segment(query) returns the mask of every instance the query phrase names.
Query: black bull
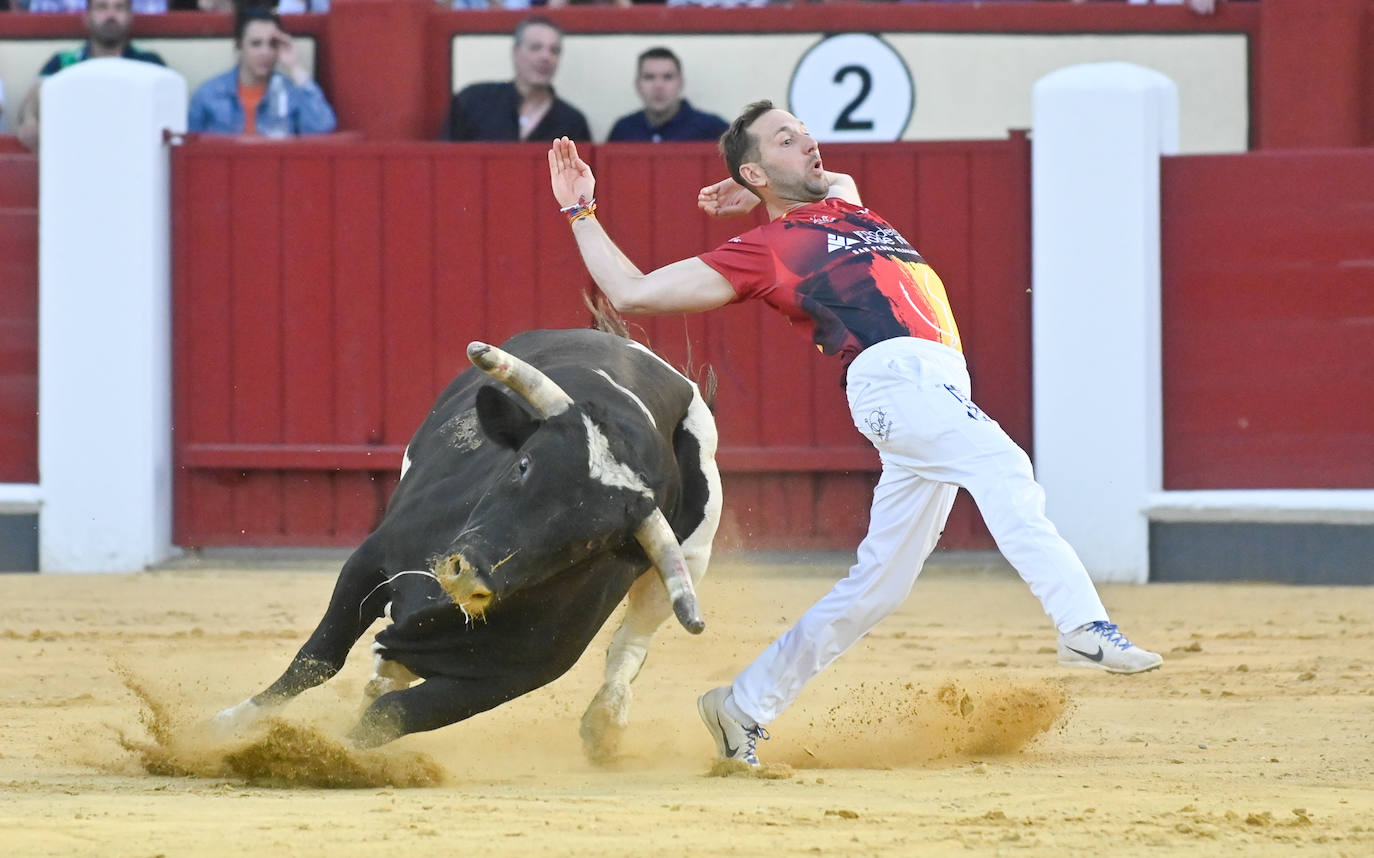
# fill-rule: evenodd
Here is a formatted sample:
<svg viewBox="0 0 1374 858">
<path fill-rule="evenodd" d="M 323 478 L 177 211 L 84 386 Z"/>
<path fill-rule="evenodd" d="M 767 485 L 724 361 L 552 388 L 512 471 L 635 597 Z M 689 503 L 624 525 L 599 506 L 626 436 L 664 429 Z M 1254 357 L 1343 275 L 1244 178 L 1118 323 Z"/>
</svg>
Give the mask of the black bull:
<svg viewBox="0 0 1374 858">
<path fill-rule="evenodd" d="M 582 718 L 581 735 L 592 759 L 611 756 L 629 716 L 630 684 L 642 665 L 653 633 L 673 610 L 691 632 L 702 630 L 692 585 L 706 571 L 721 504 L 714 419 L 695 385 L 639 343 L 595 330 L 523 332 L 498 349 L 476 342 L 468 348 L 473 364 L 445 389 L 407 448 L 402 475 L 381 523 L 345 562 L 322 620 L 279 679 L 265 690 L 216 716 L 220 727 L 240 727 L 337 673 L 354 643 L 383 615 L 391 622 L 376 635 L 374 675 L 364 691 L 369 703 L 349 738 L 359 746 L 375 746 L 402 735 L 450 725 L 549 683 L 572 667 L 617 605 L 629 594 L 628 610 L 608 649 L 605 680 Z"/>
</svg>

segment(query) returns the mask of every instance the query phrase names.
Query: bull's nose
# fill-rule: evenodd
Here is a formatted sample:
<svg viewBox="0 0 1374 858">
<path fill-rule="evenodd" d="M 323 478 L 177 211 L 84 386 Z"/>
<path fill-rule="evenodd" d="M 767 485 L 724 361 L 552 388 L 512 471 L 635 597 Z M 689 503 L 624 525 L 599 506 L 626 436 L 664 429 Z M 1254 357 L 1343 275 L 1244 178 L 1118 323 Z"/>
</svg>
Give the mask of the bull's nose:
<svg viewBox="0 0 1374 858">
<path fill-rule="evenodd" d="M 460 609 L 467 615 L 474 618 L 482 616 L 493 600 L 494 595 L 488 584 L 478 572 L 477 567 L 460 554 L 452 554 L 439 561 L 435 566 L 434 572 L 441 586 Z"/>
</svg>

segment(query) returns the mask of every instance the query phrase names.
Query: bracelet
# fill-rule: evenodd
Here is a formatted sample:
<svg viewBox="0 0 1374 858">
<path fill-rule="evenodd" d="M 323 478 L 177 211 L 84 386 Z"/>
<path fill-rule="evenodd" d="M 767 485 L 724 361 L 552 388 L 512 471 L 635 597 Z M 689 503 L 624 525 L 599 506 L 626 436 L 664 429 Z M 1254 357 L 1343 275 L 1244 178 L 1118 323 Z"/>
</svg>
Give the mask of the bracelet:
<svg viewBox="0 0 1374 858">
<path fill-rule="evenodd" d="M 578 221 L 586 218 L 595 216 L 596 210 L 596 204 L 595 199 L 588 201 L 583 197 L 579 197 L 578 201 L 572 205 L 560 209 L 560 212 L 566 215 L 570 224 L 574 224 Z"/>
</svg>

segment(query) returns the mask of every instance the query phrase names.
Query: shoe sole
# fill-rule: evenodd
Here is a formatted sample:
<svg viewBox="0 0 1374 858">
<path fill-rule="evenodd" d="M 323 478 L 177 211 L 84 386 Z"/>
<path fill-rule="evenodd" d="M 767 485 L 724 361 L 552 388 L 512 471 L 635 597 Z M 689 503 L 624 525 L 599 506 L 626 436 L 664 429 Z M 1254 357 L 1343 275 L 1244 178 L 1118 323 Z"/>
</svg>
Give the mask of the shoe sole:
<svg viewBox="0 0 1374 858">
<path fill-rule="evenodd" d="M 1064 667 L 1088 669 L 1094 669 L 1119 675 L 1129 675 L 1147 672 L 1158 669 L 1162 666 L 1162 659 L 1148 666 L 1137 668 L 1118 668 L 1087 660 L 1068 660 L 1060 659 L 1058 663 Z"/>
</svg>

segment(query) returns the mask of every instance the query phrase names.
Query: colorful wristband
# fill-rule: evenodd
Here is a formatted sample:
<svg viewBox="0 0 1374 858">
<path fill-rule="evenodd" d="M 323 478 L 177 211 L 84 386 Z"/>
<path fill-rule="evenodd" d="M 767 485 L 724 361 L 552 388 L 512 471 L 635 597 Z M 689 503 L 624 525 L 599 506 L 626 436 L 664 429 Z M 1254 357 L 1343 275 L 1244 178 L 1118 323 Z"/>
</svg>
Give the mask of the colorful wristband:
<svg viewBox="0 0 1374 858">
<path fill-rule="evenodd" d="M 566 215 L 570 224 L 574 224 L 578 221 L 585 218 L 595 216 L 596 210 L 596 203 L 594 199 L 588 201 L 583 197 L 579 197 L 577 203 L 560 209 L 560 212 Z"/>
</svg>

